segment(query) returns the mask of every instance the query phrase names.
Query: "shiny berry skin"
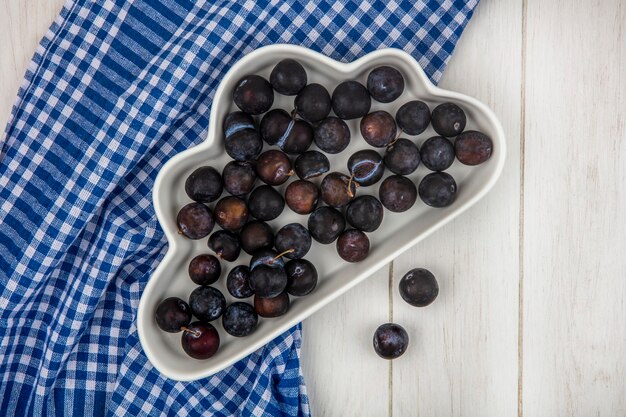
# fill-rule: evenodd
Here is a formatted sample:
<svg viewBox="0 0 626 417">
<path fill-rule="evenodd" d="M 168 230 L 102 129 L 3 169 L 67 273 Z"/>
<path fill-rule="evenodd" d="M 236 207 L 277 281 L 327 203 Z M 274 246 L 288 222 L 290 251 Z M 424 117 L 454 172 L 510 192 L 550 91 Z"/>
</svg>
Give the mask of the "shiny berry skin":
<svg viewBox="0 0 626 417">
<path fill-rule="evenodd" d="M 240 299 L 247 298 L 253 295 L 254 293 L 249 283 L 249 277 L 250 271 L 248 267 L 244 265 L 239 265 L 231 270 L 227 276 L 226 285 L 228 292 L 234 297 Z"/>
<path fill-rule="evenodd" d="M 455 140 L 454 147 L 457 159 L 463 164 L 472 166 L 481 164 L 486 161 L 491 157 L 493 149 L 493 144 L 491 139 L 483 133 L 476 131 L 467 131 L 460 134 Z"/>
<path fill-rule="evenodd" d="M 369 239 L 365 233 L 361 231 L 353 229 L 349 229 L 340 234 L 337 240 L 336 247 L 337 245 L 337 252 L 342 259 L 348 262 L 359 262 L 363 260 L 368 256 L 370 247 Z"/>
<path fill-rule="evenodd" d="M 331 117 L 326 118 L 319 123 L 314 130 L 314 140 L 316 145 L 323 151 L 330 154 L 336 154 L 341 152 L 350 144 L 350 129 L 344 121 L 336 117 Z"/>
<path fill-rule="evenodd" d="M 341 208 L 350 202 L 356 195 L 356 191 L 359 184 L 348 176 L 337 172 L 331 172 L 325 176 L 320 185 L 320 194 L 323 201 L 330 206 L 337 208 Z"/>
<path fill-rule="evenodd" d="M 450 167 L 454 161 L 455 155 L 454 147 L 448 139 L 440 136 L 436 136 L 428 139 L 423 143 L 420 152 L 421 158 L 424 166 L 433 171 L 443 171 Z"/>
<path fill-rule="evenodd" d="M 298 259 L 304 257 L 308 252 L 312 243 L 312 239 L 310 233 L 305 227 L 298 223 L 292 223 L 284 226 L 276 233 L 275 244 L 276 250 L 280 253 L 285 253 L 284 256 L 291 259 Z"/>
<path fill-rule="evenodd" d="M 169 297 L 159 303 L 155 312 L 155 319 L 159 328 L 164 331 L 174 333 L 181 331 L 181 327 L 187 326 L 191 322 L 192 316 L 192 312 L 190 306 L 183 300 L 177 297 Z"/>
<path fill-rule="evenodd" d="M 375 352 L 383 359 L 395 359 L 401 356 L 407 349 L 409 341 L 409 336 L 405 329 L 400 325 L 393 323 L 387 323 L 378 327 L 373 338 L 373 344 Z"/>
<path fill-rule="evenodd" d="M 260 123 L 259 130 L 262 138 L 268 145 L 276 145 L 283 136 L 292 121 L 292 118 L 287 111 L 280 109 L 272 109 L 263 116 Z"/>
<path fill-rule="evenodd" d="M 329 171 L 330 167 L 330 163 L 327 157 L 322 153 L 318 151 L 307 151 L 296 158 L 294 166 L 295 172 L 298 176 L 300 178 L 304 180 L 319 176 Z"/>
<path fill-rule="evenodd" d="M 218 351 L 220 344 L 220 339 L 219 334 L 215 327 L 210 323 L 197 322 L 191 323 L 183 333 L 181 339 L 181 344 L 185 352 L 192 358 L 202 360 L 210 358 Z"/>
<path fill-rule="evenodd" d="M 384 214 L 383 206 L 377 198 L 368 195 L 358 197 L 351 202 L 349 204 L 346 211 L 346 219 L 350 225 L 359 230 L 366 232 L 372 232 L 376 230 L 382 222 Z"/>
<path fill-rule="evenodd" d="M 177 222 L 179 233 L 191 239 L 197 240 L 206 237 L 213 229 L 215 222 L 210 209 L 202 203 L 190 203 L 181 208 L 177 215 Z"/>
<path fill-rule="evenodd" d="M 335 89 L 332 94 L 331 100 L 334 113 L 341 119 L 353 119 L 363 117 L 369 112 L 371 105 L 371 99 L 368 90 L 360 83 L 356 81 L 346 81 L 339 84 Z"/>
<path fill-rule="evenodd" d="M 384 162 L 386 167 L 395 174 L 406 175 L 413 173 L 419 165 L 420 161 L 420 152 L 417 146 L 411 141 L 407 139 L 401 138 L 390 145 L 387 149 L 384 158 Z"/>
<path fill-rule="evenodd" d="M 222 178 L 218 172 L 213 167 L 205 166 L 197 169 L 190 174 L 185 183 L 185 189 L 186 193 L 192 200 L 203 203 L 208 203 L 214 201 L 219 198 L 223 191 Z"/>
<path fill-rule="evenodd" d="M 361 186 L 369 186 L 379 181 L 384 174 L 385 166 L 383 163 L 383 159 L 377 151 L 370 149 L 365 149 L 356 152 L 348 158 L 347 167 L 354 180 Z"/>
<path fill-rule="evenodd" d="M 417 189 L 411 180 L 403 176 L 398 175 L 394 175 L 386 178 L 381 184 L 379 191 L 379 199 L 385 208 L 393 212 L 404 212 L 411 208 L 414 204 L 417 198 Z"/>
<path fill-rule="evenodd" d="M 406 103 L 400 107 L 396 113 L 396 117 L 395 117 L 398 127 L 405 133 L 409 135 L 418 135 L 424 132 L 430 123 L 431 117 L 429 107 L 423 101 L 415 100 Z"/>
<path fill-rule="evenodd" d="M 231 161 L 224 168 L 222 172 L 222 178 L 224 187 L 231 195 L 238 196 L 242 196 L 248 194 L 253 188 L 257 177 L 254 167 L 249 162 Z"/>
<path fill-rule="evenodd" d="M 247 221 L 249 216 L 248 208 L 245 201 L 241 198 L 233 196 L 227 196 L 217 202 L 214 208 L 214 214 L 215 222 L 221 227 L 226 230 L 237 231 L 243 227 Z"/>
<path fill-rule="evenodd" d="M 252 288 L 256 296 L 264 298 L 269 298 L 276 297 L 286 289 L 288 280 L 286 273 L 282 267 L 272 267 L 268 265 L 262 264 L 252 269 L 249 276 L 250 287 Z"/>
<path fill-rule="evenodd" d="M 303 120 L 295 120 L 285 111 L 281 109 L 273 109 L 266 114 L 263 118 L 260 125 L 260 130 L 263 140 L 269 144 L 278 146 L 284 151 L 290 154 L 298 154 L 307 150 L 313 142 L 313 129 L 309 123 Z"/>
<path fill-rule="evenodd" d="M 299 214 L 309 214 L 316 208 L 319 198 L 319 189 L 314 183 L 304 180 L 297 180 L 288 185 L 285 191 L 285 199 L 286 203 L 290 209 Z"/>
<path fill-rule="evenodd" d="M 244 112 L 253 115 L 262 114 L 270 109 L 274 100 L 274 93 L 271 85 L 266 79 L 258 75 L 248 75 L 241 78 L 236 84 L 233 94 L 233 99 L 236 105 Z"/>
<path fill-rule="evenodd" d="M 189 305 L 193 313 L 199 320 L 207 322 L 213 321 L 221 316 L 226 306 L 226 300 L 222 293 L 216 288 L 208 286 L 200 286 L 191 292 L 189 299 Z"/>
<path fill-rule="evenodd" d="M 305 86 L 297 95 L 295 99 L 294 104 L 298 114 L 303 118 L 311 123 L 315 123 L 320 121 L 327 117 L 331 109 L 331 98 L 326 88 L 319 84 L 315 83 L 312 83 Z"/>
<path fill-rule="evenodd" d="M 250 271 L 248 267 L 244 265 L 239 265 L 230 271 L 227 277 L 226 284 L 228 292 L 234 297 L 240 299 L 248 298 L 254 294 L 249 281 Z"/>
<path fill-rule="evenodd" d="M 208 247 L 215 252 L 218 258 L 231 262 L 235 261 L 239 257 L 240 251 L 240 246 L 238 236 L 231 232 L 226 230 L 218 230 L 209 236 Z"/>
<path fill-rule="evenodd" d="M 210 285 L 217 282 L 221 274 L 221 265 L 219 261 L 215 256 L 208 254 L 201 254 L 192 259 L 188 267 L 188 272 L 190 277 L 193 282 L 199 285 Z"/>
<path fill-rule="evenodd" d="M 368 114 L 361 119 L 360 126 L 361 135 L 368 144 L 374 147 L 386 147 L 396 139 L 397 129 L 394 118 L 386 111 L 379 110 Z"/>
<path fill-rule="evenodd" d="M 267 185 L 263 185 L 256 188 L 250 195 L 248 201 L 248 207 L 251 215 L 259 220 L 268 221 L 277 218 L 282 212 L 284 208 L 285 202 L 281 194 L 271 186 Z"/>
<path fill-rule="evenodd" d="M 395 68 L 388 66 L 380 66 L 371 71 L 367 80 L 367 88 L 372 98 L 382 103 L 389 103 L 400 97 L 404 89 L 404 80 L 402 74 Z"/>
<path fill-rule="evenodd" d="M 453 177 L 444 172 L 434 172 L 425 176 L 420 183 L 418 189 L 420 197 L 424 203 L 432 207 L 441 208 L 451 205 L 454 201 L 456 197 L 457 185 Z"/>
<path fill-rule="evenodd" d="M 279 256 L 278 252 L 271 249 L 262 249 L 255 253 L 252 257 L 250 261 L 250 270 L 254 270 L 257 266 L 264 265 L 274 268 L 283 268 L 285 264 L 283 257 L 285 255 Z"/>
<path fill-rule="evenodd" d="M 308 150 L 314 139 L 314 129 L 306 120 L 295 120 L 288 131 L 285 135 L 283 140 L 279 140 L 278 144 L 283 151 L 291 155 L 300 154 Z"/>
<path fill-rule="evenodd" d="M 424 307 L 429 305 L 437 298 L 439 291 L 439 287 L 435 277 L 430 271 L 422 268 L 416 268 L 407 272 L 402 278 L 399 283 L 399 292 L 404 301 L 416 307 Z"/>
<path fill-rule="evenodd" d="M 270 75 L 270 82 L 275 91 L 281 94 L 290 96 L 295 95 L 305 87 L 307 83 L 307 73 L 303 66 L 295 60 L 291 59 L 283 59 L 274 67 Z"/>
<path fill-rule="evenodd" d="M 343 214 L 339 211 L 331 207 L 323 206 L 318 208 L 309 216 L 308 223 L 308 228 L 311 235 L 317 242 L 324 244 L 329 244 L 335 241 L 337 238 L 345 228 L 345 220 Z"/>
<path fill-rule="evenodd" d="M 274 241 L 274 234 L 271 227 L 265 222 L 257 220 L 252 220 L 243 227 L 239 234 L 241 246 L 244 251 L 251 255 L 260 250 L 273 247 Z"/>
<path fill-rule="evenodd" d="M 227 307 L 222 317 L 222 324 L 225 331 L 231 335 L 237 337 L 243 337 L 252 333 L 256 330 L 258 322 L 258 316 L 252 305 L 244 302 L 234 302 Z"/>
<path fill-rule="evenodd" d="M 318 279 L 318 274 L 316 269 L 312 263 L 304 259 L 297 259 L 295 260 L 290 260 L 285 266 L 285 272 L 287 273 L 288 279 L 287 292 L 292 295 L 297 296 L 305 296 L 311 293 L 315 289 Z"/>
<path fill-rule="evenodd" d="M 228 114 L 225 118 L 223 124 L 223 132 L 225 137 L 228 137 L 240 130 L 247 129 L 255 129 L 255 125 L 253 117 L 250 114 L 239 111 L 235 111 Z"/>
<path fill-rule="evenodd" d="M 259 133 L 254 129 L 243 129 L 235 132 L 229 136 L 225 137 L 224 144 L 224 149 L 229 156 L 235 160 L 240 161 L 246 161 L 253 160 L 262 152 L 263 142 Z"/>
<path fill-rule="evenodd" d="M 439 135 L 447 137 L 453 137 L 459 135 L 464 129 L 466 125 L 466 116 L 463 110 L 456 104 L 448 102 L 439 105 L 433 109 L 431 116 L 431 121 L 433 128 Z"/>
<path fill-rule="evenodd" d="M 288 293 L 284 292 L 275 297 L 269 298 L 262 298 L 255 295 L 254 300 L 254 308 L 256 313 L 260 316 L 266 318 L 273 318 L 281 316 L 287 313 L 290 304 Z"/>
<path fill-rule="evenodd" d="M 256 163 L 256 169 L 258 177 L 264 182 L 269 185 L 280 185 L 287 181 L 290 176 L 294 174 L 291 163 L 288 156 L 283 152 L 276 150 L 268 150 L 259 156 Z"/>
</svg>

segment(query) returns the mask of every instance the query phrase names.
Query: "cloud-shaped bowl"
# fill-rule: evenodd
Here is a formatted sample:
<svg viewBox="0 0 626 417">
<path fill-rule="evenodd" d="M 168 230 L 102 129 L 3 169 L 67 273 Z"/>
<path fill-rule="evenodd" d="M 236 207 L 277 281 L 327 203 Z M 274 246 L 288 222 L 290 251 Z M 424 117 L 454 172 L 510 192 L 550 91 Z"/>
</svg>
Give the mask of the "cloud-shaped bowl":
<svg viewBox="0 0 626 417">
<path fill-rule="evenodd" d="M 417 62 L 409 54 L 397 49 L 378 50 L 350 63 L 339 62 L 306 48 L 292 45 L 271 45 L 249 53 L 234 65 L 221 82 L 212 105 L 208 135 L 204 142 L 175 156 L 164 165 L 156 180 L 153 197 L 156 214 L 169 242 L 169 251 L 153 274 L 142 295 L 138 313 L 138 332 L 143 349 L 154 366 L 167 377 L 183 381 L 196 380 L 216 373 L 248 355 L 338 297 L 467 209 L 485 195 L 496 181 L 503 167 L 506 149 L 503 130 L 495 115 L 487 106 L 468 96 L 436 87 L 430 82 Z M 302 298 L 293 297 L 290 309 L 286 315 L 273 319 L 260 319 L 258 329 L 251 335 L 242 339 L 230 336 L 222 329 L 220 319 L 213 322 L 221 335 L 221 348 L 213 358 L 201 361 L 188 357 L 181 348 L 180 335 L 165 333 L 156 326 L 154 311 L 160 301 L 171 295 L 187 300 L 195 285 L 187 275 L 188 262 L 196 255 L 209 252 L 206 239 L 193 241 L 177 234 L 176 215 L 179 209 L 190 201 L 184 191 L 185 178 L 197 167 L 211 165 L 220 171 L 230 159 L 223 148 L 222 121 L 227 113 L 236 109 L 232 101 L 232 92 L 236 82 L 242 75 L 254 73 L 268 77 L 275 64 L 285 58 L 294 58 L 305 66 L 310 82 L 322 83 L 330 92 L 342 81 L 356 79 L 365 84 L 368 73 L 377 66 L 390 65 L 400 70 L 405 78 L 405 93 L 393 103 L 385 104 L 372 101 L 372 110 L 385 109 L 393 115 L 402 104 L 413 99 L 423 100 L 432 108 L 441 102 L 451 101 L 461 105 L 468 117 L 467 129 L 478 129 L 493 138 L 494 148 L 492 158 L 480 166 L 467 167 L 456 161 L 448 171 L 456 180 L 459 188 L 456 200 L 451 206 L 441 209 L 430 208 L 418 200 L 413 208 L 403 213 L 385 212 L 383 223 L 377 231 L 370 233 L 371 251 L 367 259 L 357 264 L 346 263 L 337 255 L 335 244 L 324 245 L 314 242 L 306 258 L 315 264 L 320 278 L 314 293 Z M 348 123 L 353 137 L 348 148 L 339 155 L 329 155 L 332 170 L 347 172 L 346 161 L 354 151 L 368 147 L 360 135 L 358 120 L 352 120 Z M 307 216 L 297 215 L 286 207 L 282 216 L 269 223 L 276 229 L 287 223 L 300 222 L 306 226 Z M 223 276 L 216 285 L 230 301 L 234 301 L 225 289 L 225 276 L 232 267 L 248 262 L 249 258 L 243 251 L 237 263 L 223 263 Z M 293 107 L 293 98 L 276 94 L 274 106 L 290 111 Z M 410 177 L 417 184 L 429 171 L 421 165 Z M 430 128 L 418 137 L 406 136 L 419 144 L 436 133 Z M 357 193 L 378 195 L 378 185 L 360 188 Z"/>
</svg>

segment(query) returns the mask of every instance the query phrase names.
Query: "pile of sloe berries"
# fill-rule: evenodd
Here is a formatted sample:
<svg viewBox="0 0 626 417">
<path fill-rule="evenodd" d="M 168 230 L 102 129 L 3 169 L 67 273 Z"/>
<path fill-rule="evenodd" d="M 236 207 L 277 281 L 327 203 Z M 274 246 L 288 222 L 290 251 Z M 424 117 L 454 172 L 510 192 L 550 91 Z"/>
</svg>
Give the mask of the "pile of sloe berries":
<svg viewBox="0 0 626 417">
<path fill-rule="evenodd" d="M 426 103 L 416 100 L 405 102 L 394 115 L 382 110 L 370 111 L 372 100 L 388 104 L 402 96 L 405 84 L 402 74 L 391 66 L 380 66 L 369 72 L 366 85 L 353 80 L 340 83 L 331 94 L 321 84 L 309 83 L 305 68 L 294 59 L 284 59 L 275 66 L 268 80 L 258 75 L 246 75 L 235 84 L 233 101 L 240 110 L 227 114 L 223 122 L 224 149 L 231 158 L 220 173 L 215 167 L 201 166 L 186 178 L 185 190 L 192 202 L 181 208 L 176 219 L 180 235 L 190 239 L 208 238 L 208 246 L 214 254 L 200 254 L 189 263 L 189 277 L 199 286 L 190 294 L 188 302 L 176 297 L 167 298 L 158 305 L 155 314 L 157 325 L 166 332 L 182 332 L 182 347 L 192 358 L 205 359 L 216 354 L 220 343 L 218 331 L 210 322 L 221 317 L 224 330 L 231 335 L 241 337 L 251 334 L 258 326 L 258 317 L 278 317 L 288 312 L 291 296 L 304 297 L 316 288 L 318 274 L 313 264 L 304 258 L 315 241 L 321 244 L 336 243 L 337 254 L 346 262 L 360 262 L 368 256 L 371 244 L 366 233 L 372 233 L 381 225 L 385 209 L 397 213 L 408 211 L 419 198 L 431 207 L 446 207 L 453 203 L 457 192 L 457 182 L 445 171 L 457 159 L 465 165 L 476 165 L 488 160 L 492 152 L 492 140 L 482 133 L 465 129 L 467 116 L 458 105 L 448 102 L 440 104 L 431 111 Z M 360 118 L 360 134 L 370 148 L 357 151 L 348 158 L 347 172 L 332 171 L 326 154 L 338 154 L 348 147 L 352 134 L 345 120 Z M 253 304 L 239 300 L 228 305 L 223 294 L 211 284 L 217 283 L 222 271 L 220 261 L 236 262 L 242 250 L 253 256 L 248 265 L 237 265 L 226 276 L 226 287 L 234 299 L 253 298 Z M 307 226 L 291 222 L 276 231 L 266 222 L 279 218 L 286 204 L 295 214 L 308 215 Z M 291 111 L 272 107 L 275 93 L 296 97 Z M 439 135 L 427 139 L 419 149 L 415 142 L 401 135 L 421 135 L 430 124 Z M 358 188 L 372 186 L 382 179 L 386 168 L 393 173 L 380 182 L 378 197 L 358 194 Z M 406 176 L 414 172 L 420 163 L 433 171 L 416 184 Z M 377 352 L 386 352 L 386 338 L 376 336 Z M 287 185 L 283 195 L 275 187 L 285 184 L 294 174 L 298 178 Z M 313 142 L 318 150 L 309 150 Z M 212 231 L 217 223 L 221 230 Z M 258 179 L 264 184 L 255 187 Z"/>
</svg>

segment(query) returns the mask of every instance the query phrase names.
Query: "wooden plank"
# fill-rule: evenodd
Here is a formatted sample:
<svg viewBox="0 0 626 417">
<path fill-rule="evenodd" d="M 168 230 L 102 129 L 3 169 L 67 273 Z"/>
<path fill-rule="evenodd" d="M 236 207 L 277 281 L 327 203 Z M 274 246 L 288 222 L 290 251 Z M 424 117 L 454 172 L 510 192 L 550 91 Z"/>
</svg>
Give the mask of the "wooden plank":
<svg viewBox="0 0 626 417">
<path fill-rule="evenodd" d="M 387 416 L 390 398 L 389 391 L 389 364 L 376 355 L 372 347 L 372 335 L 378 324 L 389 321 L 388 268 L 383 269 L 308 319 L 303 324 L 302 364 L 310 398 L 313 415 L 320 417 L 325 416 L 341 416 L 378 417 Z"/>
<path fill-rule="evenodd" d="M 63 0 L 8 0 L 0 2 L 0 25 L 2 32 L 0 46 L 0 74 L 1 79 L 0 86 L 0 131 L 3 133 L 25 72 L 39 42 L 58 14 L 64 2 Z"/>
<path fill-rule="evenodd" d="M 447 226 L 394 261 L 393 302 L 393 320 L 404 326 L 412 338 L 409 348 L 404 356 L 393 362 L 393 416 L 514 416 L 517 412 L 518 384 L 518 295 L 519 275 L 518 232 L 519 228 L 521 47 L 522 39 L 522 6 L 519 0 L 482 2 L 462 38 L 446 72 L 441 86 L 477 97 L 493 109 L 501 121 L 507 136 L 508 152 L 506 166 L 501 178 L 493 190 L 481 202 Z M 431 306 L 424 308 L 411 307 L 400 298 L 397 287 L 398 282 L 405 272 L 416 267 L 425 267 L 435 274 L 440 285 L 440 296 Z"/>
<path fill-rule="evenodd" d="M 626 327 L 623 322 L 626 314 L 626 116 L 626 7 L 623 1 L 587 2 L 527 0 L 527 64 L 525 118 L 524 243 L 524 325 L 523 416 L 626 416 Z"/>
</svg>

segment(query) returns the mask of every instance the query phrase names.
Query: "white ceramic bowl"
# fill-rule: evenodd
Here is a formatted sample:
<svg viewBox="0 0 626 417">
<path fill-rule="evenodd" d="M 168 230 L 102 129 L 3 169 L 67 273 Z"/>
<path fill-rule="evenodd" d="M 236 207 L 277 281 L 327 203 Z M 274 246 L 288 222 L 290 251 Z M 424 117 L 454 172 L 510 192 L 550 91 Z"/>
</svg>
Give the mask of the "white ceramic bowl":
<svg viewBox="0 0 626 417">
<path fill-rule="evenodd" d="M 208 136 L 204 142 L 175 156 L 165 164 L 157 177 L 153 196 L 156 214 L 169 242 L 169 250 L 147 285 L 140 302 L 138 314 L 138 330 L 141 343 L 150 361 L 163 375 L 176 380 L 195 380 L 212 375 L 248 355 L 344 293 L 475 203 L 492 187 L 500 174 L 505 160 L 505 139 L 500 123 L 489 108 L 473 98 L 436 87 L 428 79 L 416 61 L 405 52 L 395 49 L 378 50 L 350 63 L 342 63 L 306 48 L 290 45 L 274 45 L 261 48 L 247 55 L 234 65 L 221 82 L 212 105 Z M 390 65 L 400 70 L 405 79 L 405 91 L 399 99 L 387 105 L 372 101 L 372 110 L 384 109 L 394 115 L 399 106 L 412 99 L 424 100 L 431 107 L 450 100 L 465 109 L 468 119 L 467 129 L 478 129 L 493 138 L 494 148 L 492 158 L 480 166 L 467 167 L 456 161 L 448 171 L 458 183 L 457 199 L 451 206 L 441 209 L 428 207 L 418 199 L 413 208 L 403 213 L 392 213 L 386 210 L 381 228 L 370 234 L 371 252 L 367 259 L 357 264 L 346 263 L 337 255 L 335 244 L 323 245 L 315 242 L 306 257 L 316 266 L 319 276 L 318 286 L 310 295 L 302 298 L 292 297 L 291 307 L 286 315 L 273 319 L 259 319 L 259 326 L 253 334 L 244 338 L 233 338 L 223 330 L 220 319 L 213 322 L 221 336 L 221 347 L 214 357 L 201 361 L 188 357 L 181 348 L 181 335 L 165 333 L 158 328 L 154 319 L 154 311 L 159 302 L 170 295 L 187 300 L 195 285 L 188 276 L 187 267 L 190 260 L 199 253 L 211 253 L 207 246 L 207 239 L 194 241 L 177 234 L 176 217 L 178 210 L 190 201 L 184 191 L 185 178 L 197 167 L 209 165 L 220 171 L 230 159 L 223 148 L 222 122 L 227 113 L 236 109 L 232 99 L 232 91 L 238 79 L 244 75 L 255 73 L 268 78 L 273 66 L 284 58 L 294 58 L 306 67 L 309 82 L 319 82 L 331 92 L 337 84 L 346 80 L 358 80 L 365 84 L 368 73 L 377 66 Z M 346 161 L 354 151 L 368 147 L 361 137 L 358 120 L 347 121 L 353 135 L 349 147 L 339 155 L 329 155 L 332 170 L 347 172 Z M 300 222 L 306 226 L 308 216 L 297 215 L 286 206 L 279 219 L 269 222 L 275 230 L 288 223 Z M 233 302 L 225 287 L 225 277 L 232 267 L 249 262 L 249 256 L 243 252 L 236 263 L 223 262 L 222 278 L 215 286 L 223 292 L 229 302 Z M 294 98 L 275 94 L 274 106 L 291 111 Z M 410 177 L 417 184 L 429 171 L 421 165 Z M 403 135 L 421 144 L 425 139 L 436 134 L 430 129 L 416 137 Z M 358 194 L 377 194 L 380 182 L 372 186 L 359 188 Z M 283 190 L 290 181 L 279 188 Z"/>
</svg>

